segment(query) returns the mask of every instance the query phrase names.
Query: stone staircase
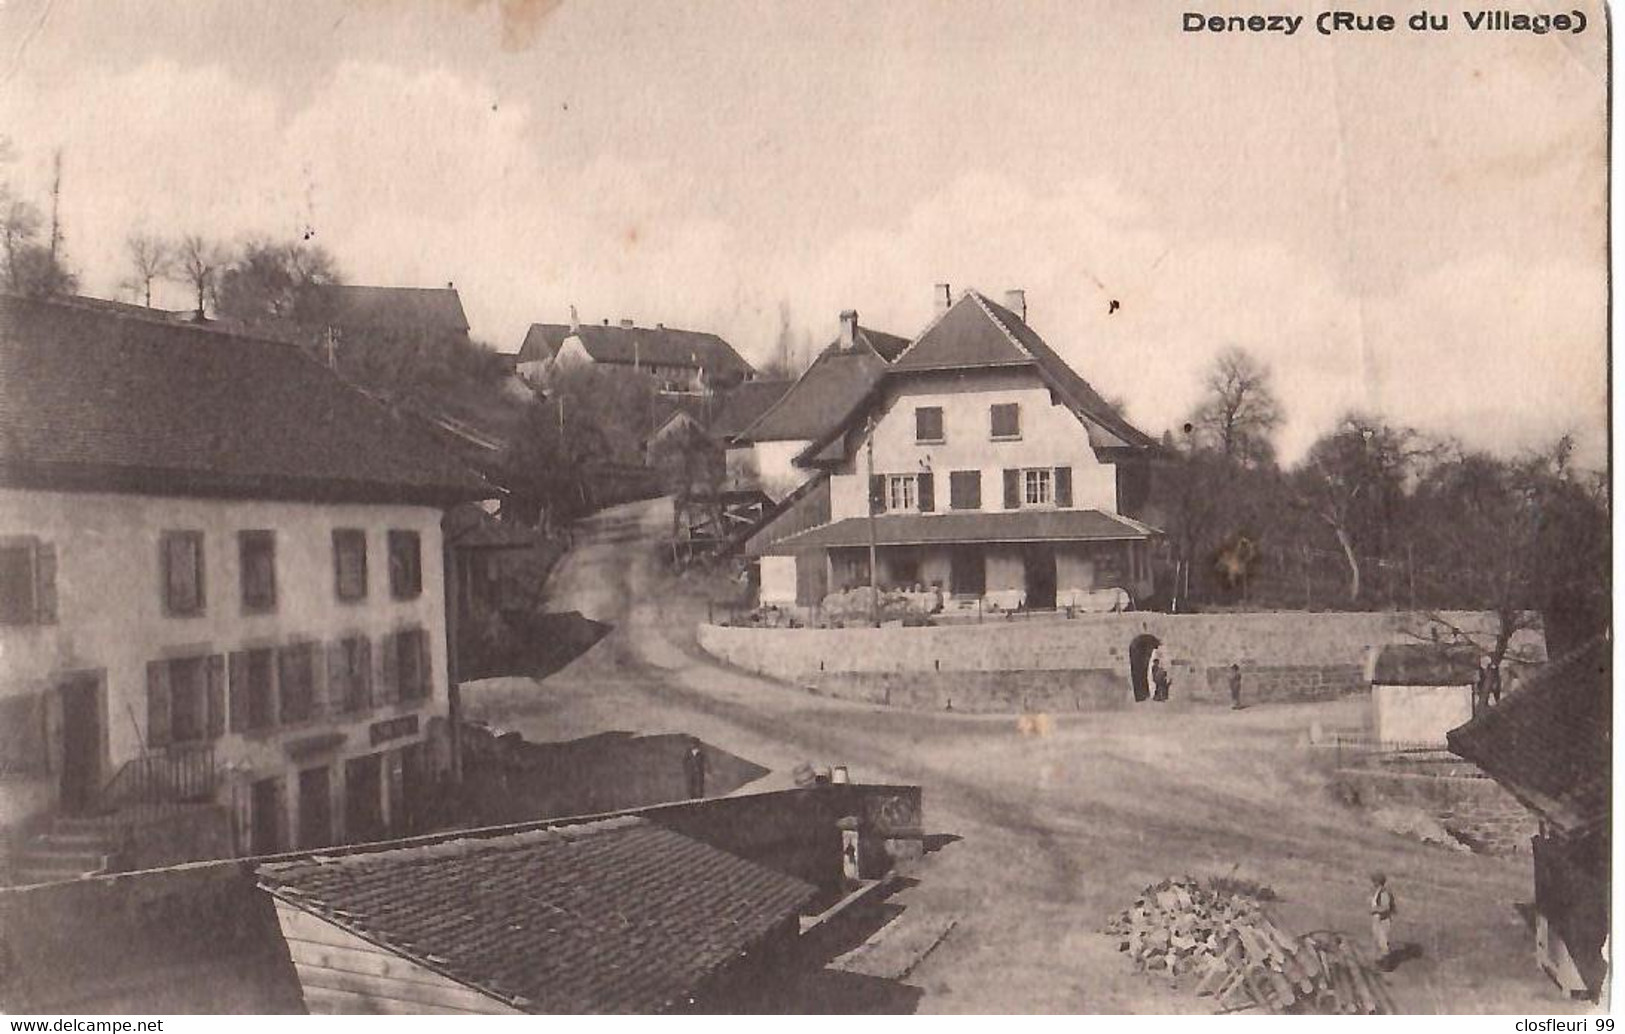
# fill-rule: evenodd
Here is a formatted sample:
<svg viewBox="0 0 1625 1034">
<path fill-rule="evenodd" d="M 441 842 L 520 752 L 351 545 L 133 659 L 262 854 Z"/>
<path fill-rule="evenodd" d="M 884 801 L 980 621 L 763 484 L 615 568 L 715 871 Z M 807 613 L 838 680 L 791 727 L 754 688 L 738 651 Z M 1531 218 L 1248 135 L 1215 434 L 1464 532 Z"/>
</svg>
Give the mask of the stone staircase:
<svg viewBox="0 0 1625 1034">
<path fill-rule="evenodd" d="M 121 849 L 126 835 L 126 828 L 113 817 L 79 817 L 57 816 L 52 818 L 49 827 L 28 837 L 15 851 L 10 860 L 10 883 L 15 886 L 64 881 L 107 872 Z"/>
</svg>

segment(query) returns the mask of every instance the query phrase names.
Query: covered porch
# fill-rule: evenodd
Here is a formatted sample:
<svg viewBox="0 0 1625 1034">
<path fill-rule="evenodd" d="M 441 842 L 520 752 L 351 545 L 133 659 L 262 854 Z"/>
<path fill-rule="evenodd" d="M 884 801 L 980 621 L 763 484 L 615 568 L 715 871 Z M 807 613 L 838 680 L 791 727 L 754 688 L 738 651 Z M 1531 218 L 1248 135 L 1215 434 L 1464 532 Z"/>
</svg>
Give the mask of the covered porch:
<svg viewBox="0 0 1625 1034">
<path fill-rule="evenodd" d="M 1098 511 L 1059 511 L 1042 513 L 907 515 L 846 519 L 779 541 L 762 558 L 762 604 L 817 607 L 827 595 L 870 586 L 869 558 L 872 535 L 876 567 L 874 583 L 881 591 L 914 595 L 923 611 L 997 612 L 1078 609 L 1087 611 L 1124 609 L 1153 591 L 1148 545 L 1155 531 L 1128 519 Z"/>
</svg>

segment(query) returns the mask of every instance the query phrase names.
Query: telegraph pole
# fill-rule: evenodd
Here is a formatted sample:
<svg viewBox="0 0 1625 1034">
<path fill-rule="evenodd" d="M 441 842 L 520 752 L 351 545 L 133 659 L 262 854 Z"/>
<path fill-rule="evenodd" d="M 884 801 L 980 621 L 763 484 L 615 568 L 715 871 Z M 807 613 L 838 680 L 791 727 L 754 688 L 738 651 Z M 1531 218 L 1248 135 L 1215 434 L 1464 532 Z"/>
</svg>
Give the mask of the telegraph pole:
<svg viewBox="0 0 1625 1034">
<path fill-rule="evenodd" d="M 867 472 L 868 508 L 869 558 L 869 580 L 871 591 L 871 616 L 873 627 L 880 627 L 880 611 L 877 572 L 876 488 L 874 471 L 873 440 L 875 422 L 872 415 L 866 420 L 865 435 L 866 440 L 865 447 Z"/>
</svg>

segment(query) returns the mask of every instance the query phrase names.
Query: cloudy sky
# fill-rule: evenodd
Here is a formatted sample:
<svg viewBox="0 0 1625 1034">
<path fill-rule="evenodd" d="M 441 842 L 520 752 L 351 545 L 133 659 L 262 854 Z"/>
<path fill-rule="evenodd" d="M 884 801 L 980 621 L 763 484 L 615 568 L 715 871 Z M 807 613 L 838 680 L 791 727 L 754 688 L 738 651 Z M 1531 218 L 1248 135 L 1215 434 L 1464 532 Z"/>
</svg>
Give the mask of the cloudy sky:
<svg viewBox="0 0 1625 1034">
<path fill-rule="evenodd" d="M 828 341 L 842 308 L 857 308 L 866 324 L 911 336 L 928 320 L 931 283 L 1028 292 L 1030 322 L 1087 377 L 1154 433 L 1181 421 L 1215 352 L 1238 343 L 1270 362 L 1290 417 L 1281 446 L 1290 459 L 1352 405 L 1508 451 L 1573 429 L 1596 462 L 1605 444 L 1605 42 L 1600 11 L 1582 36 L 1468 32 L 1342 37 L 1182 33 L 1181 11 L 1257 10 L 1198 3 L 775 3 L 468 0 L 124 0 L 0 0 L 0 128 L 17 153 L 0 175 L 42 199 L 54 150 L 63 151 L 62 217 L 70 255 L 89 293 L 118 297 L 128 231 L 291 235 L 309 230 L 336 255 L 350 282 L 458 286 L 478 337 L 513 351 L 529 322 L 611 318 L 717 330 L 753 359 L 769 354 L 784 310 L 797 333 Z"/>
</svg>

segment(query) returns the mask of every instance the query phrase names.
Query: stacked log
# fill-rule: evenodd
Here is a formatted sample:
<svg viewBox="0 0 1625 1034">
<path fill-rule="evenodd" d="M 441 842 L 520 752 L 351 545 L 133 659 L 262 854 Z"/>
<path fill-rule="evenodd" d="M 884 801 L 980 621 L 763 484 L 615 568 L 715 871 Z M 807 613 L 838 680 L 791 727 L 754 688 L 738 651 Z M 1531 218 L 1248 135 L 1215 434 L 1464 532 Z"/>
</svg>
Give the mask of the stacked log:
<svg viewBox="0 0 1625 1034">
<path fill-rule="evenodd" d="M 1175 979 L 1196 973 L 1195 994 L 1212 997 L 1221 1011 L 1257 1009 L 1274 1013 L 1392 1013 L 1394 1009 L 1380 975 L 1371 969 L 1342 935 L 1328 930 L 1297 938 L 1277 925 L 1257 900 L 1204 885 L 1190 877 L 1166 880 L 1146 888 L 1130 907 L 1107 922 L 1106 932 L 1118 937 L 1120 947 L 1142 971 L 1165 974 Z"/>
</svg>

